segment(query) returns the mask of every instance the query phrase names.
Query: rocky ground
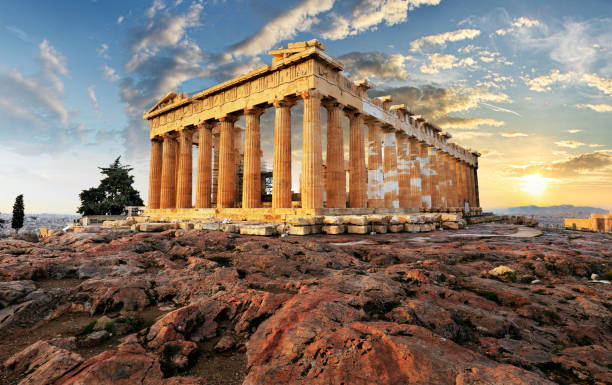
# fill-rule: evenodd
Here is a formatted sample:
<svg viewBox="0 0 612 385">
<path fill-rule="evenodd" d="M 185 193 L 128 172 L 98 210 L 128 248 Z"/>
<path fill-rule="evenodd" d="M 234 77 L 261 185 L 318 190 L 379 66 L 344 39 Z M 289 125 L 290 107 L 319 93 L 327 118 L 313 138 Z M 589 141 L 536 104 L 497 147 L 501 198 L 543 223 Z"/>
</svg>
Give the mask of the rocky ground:
<svg viewBox="0 0 612 385">
<path fill-rule="evenodd" d="M 485 224 L 461 230 L 414 234 L 401 233 L 370 236 L 344 235 L 264 238 L 219 232 L 173 230 L 160 233 L 105 232 L 101 233 L 74 233 L 49 237 L 37 243 L 0 239 L 0 362 L 4 363 L 0 378 L 2 384 L 299 384 L 612 384 L 612 287 L 605 279 L 611 279 L 612 237 L 603 234 L 545 232 L 541 235 L 512 225 Z"/>
</svg>

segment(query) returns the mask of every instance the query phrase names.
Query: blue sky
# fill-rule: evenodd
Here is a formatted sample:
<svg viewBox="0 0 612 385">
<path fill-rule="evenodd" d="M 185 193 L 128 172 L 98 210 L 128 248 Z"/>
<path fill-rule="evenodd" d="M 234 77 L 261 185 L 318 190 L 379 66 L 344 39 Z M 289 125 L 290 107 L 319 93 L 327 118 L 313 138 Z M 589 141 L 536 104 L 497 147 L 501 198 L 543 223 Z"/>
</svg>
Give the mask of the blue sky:
<svg viewBox="0 0 612 385">
<path fill-rule="evenodd" d="M 376 86 L 371 95 L 390 95 L 451 133 L 457 143 L 480 151 L 481 202 L 485 208 L 524 204 L 582 204 L 612 208 L 612 55 L 612 1 L 553 1 L 353 0 L 349 1 L 309 0 L 280 2 L 248 1 L 25 1 L 6 3 L 0 16 L 0 134 L 0 212 L 10 212 L 16 194 L 24 193 L 27 212 L 75 212 L 80 190 L 98 184 L 98 166 L 107 165 L 118 155 L 134 167 L 137 187 L 146 201 L 149 141 L 142 112 L 168 91 L 195 92 L 271 62 L 267 51 L 292 41 L 321 39 L 329 53 L 344 62 L 348 76 L 370 79 Z M 271 156 L 266 140 L 262 138 L 265 156 Z M 274 116 L 268 112 L 263 119 L 269 123 Z M 270 128 L 264 127 L 264 136 L 271 138 Z"/>
</svg>

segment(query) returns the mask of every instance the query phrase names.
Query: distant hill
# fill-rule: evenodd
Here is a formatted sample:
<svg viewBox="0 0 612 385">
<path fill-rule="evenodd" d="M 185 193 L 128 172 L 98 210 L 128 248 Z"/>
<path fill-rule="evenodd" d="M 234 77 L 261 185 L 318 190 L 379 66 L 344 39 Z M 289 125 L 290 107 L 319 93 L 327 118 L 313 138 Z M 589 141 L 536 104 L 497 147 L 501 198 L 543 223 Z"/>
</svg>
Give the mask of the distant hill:
<svg viewBox="0 0 612 385">
<path fill-rule="evenodd" d="M 500 215 L 517 215 L 534 216 L 538 219 L 540 223 L 549 224 L 561 224 L 563 218 L 588 218 L 592 213 L 601 214 L 609 213 L 609 211 L 601 208 L 595 207 L 567 205 L 545 206 L 530 205 L 528 206 L 506 207 L 487 210 Z"/>
</svg>

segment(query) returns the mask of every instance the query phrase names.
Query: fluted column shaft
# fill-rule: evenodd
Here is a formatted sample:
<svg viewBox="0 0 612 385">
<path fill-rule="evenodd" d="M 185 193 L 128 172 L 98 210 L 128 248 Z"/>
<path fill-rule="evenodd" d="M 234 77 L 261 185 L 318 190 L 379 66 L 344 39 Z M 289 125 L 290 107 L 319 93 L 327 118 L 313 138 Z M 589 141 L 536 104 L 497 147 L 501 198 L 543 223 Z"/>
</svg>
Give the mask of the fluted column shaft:
<svg viewBox="0 0 612 385">
<path fill-rule="evenodd" d="M 383 152 L 384 161 L 384 202 L 386 208 L 399 208 L 398 191 L 398 182 L 397 159 L 396 136 L 393 128 L 383 129 L 384 153 Z"/>
<path fill-rule="evenodd" d="M 450 180 L 452 181 L 453 199 L 453 207 L 461 207 L 460 200 L 460 182 L 458 176 L 458 163 L 456 157 L 450 156 Z"/>
<path fill-rule="evenodd" d="M 163 141 L 158 137 L 151 139 L 151 151 L 150 166 L 149 189 L 148 200 L 150 209 L 160 209 L 161 185 L 162 166 L 163 154 Z"/>
<path fill-rule="evenodd" d="M 409 150 L 410 143 L 408 134 L 398 132 L 396 135 L 397 147 L 397 160 L 398 182 L 398 195 L 399 207 L 404 208 L 411 207 L 410 196 L 410 148 Z"/>
<path fill-rule="evenodd" d="M 421 207 L 421 185 L 422 187 L 420 168 L 419 145 L 418 139 L 414 138 L 409 138 L 409 143 L 410 174 L 410 203 L 409 207 L 417 209 Z"/>
<path fill-rule="evenodd" d="M 455 194 L 456 196 L 455 190 L 456 186 L 454 184 L 452 174 L 453 176 L 453 169 L 452 156 L 448 153 L 444 153 L 444 160 L 445 174 L 446 184 L 447 204 L 447 208 L 454 207 L 456 206 L 455 199 Z"/>
<path fill-rule="evenodd" d="M 163 158 L 161 182 L 161 187 L 160 208 L 164 209 L 176 207 L 176 159 L 177 143 L 172 134 L 164 134 L 163 154 Z"/>
<path fill-rule="evenodd" d="M 220 139 L 218 188 L 217 201 L 217 208 L 229 208 L 234 207 L 235 201 L 236 179 L 234 141 L 234 124 L 237 119 L 233 116 L 227 116 L 220 119 Z"/>
<path fill-rule="evenodd" d="M 439 177 L 437 155 L 438 150 L 434 147 L 429 146 L 428 149 L 429 167 L 429 171 L 431 182 L 431 205 L 432 209 L 440 209 L 440 194 Z"/>
<path fill-rule="evenodd" d="M 368 199 L 367 206 L 373 208 L 384 207 L 384 183 L 382 137 L 382 132 L 379 123 L 373 120 L 367 120 L 368 132 Z"/>
<path fill-rule="evenodd" d="M 326 179 L 326 186 L 327 208 L 346 208 L 346 179 L 343 142 L 342 117 L 342 105 L 335 102 L 328 102 L 324 104 L 327 111 L 327 139 L 326 162 L 327 166 Z"/>
<path fill-rule="evenodd" d="M 261 207 L 261 155 L 260 132 L 260 116 L 264 111 L 260 109 L 249 109 L 245 110 L 246 122 L 245 136 L 244 157 L 243 182 L 242 208 L 257 208 Z"/>
<path fill-rule="evenodd" d="M 282 100 L 274 102 L 275 112 L 274 147 L 273 164 L 273 181 L 272 204 L 272 208 L 290 208 L 292 199 L 291 184 L 291 106 L 296 103 L 293 101 Z"/>
<path fill-rule="evenodd" d="M 363 132 L 363 115 L 354 111 L 347 112 L 349 119 L 350 134 L 349 157 L 349 206 L 352 208 L 363 208 L 367 206 L 367 199 L 365 181 L 365 156 Z"/>
<path fill-rule="evenodd" d="M 440 150 L 438 150 L 436 155 L 437 159 L 438 171 L 438 184 L 439 188 L 440 208 L 445 210 L 448 206 L 447 195 L 447 177 L 446 168 L 444 160 L 444 153 Z"/>
<path fill-rule="evenodd" d="M 420 169 L 421 179 L 421 207 L 428 209 L 432 207 L 431 202 L 431 179 L 429 167 L 428 146 L 426 143 L 420 141 L 419 146 Z"/>
<path fill-rule="evenodd" d="M 458 192 L 459 203 L 458 207 L 464 208 L 465 206 L 465 183 L 463 171 L 463 167 L 464 163 L 460 160 L 458 159 L 456 163 L 457 170 Z"/>
<path fill-rule="evenodd" d="M 196 208 L 207 208 L 211 207 L 212 162 L 212 129 L 214 125 L 209 123 L 203 123 L 198 128 L 198 134 L 199 138 L 198 149 L 198 160 L 196 188 Z"/>
<path fill-rule="evenodd" d="M 213 131 L 212 140 L 214 152 L 213 157 L 212 178 L 212 182 L 211 191 L 212 189 L 211 198 L 211 206 L 213 202 L 216 206 L 218 200 L 219 174 L 219 169 L 220 137 L 219 133 L 214 133 Z"/>
<path fill-rule="evenodd" d="M 475 200 L 475 205 L 476 207 L 480 207 L 479 191 L 478 178 L 478 171 L 477 173 L 478 167 L 474 167 L 474 171 L 473 169 L 474 175 L 474 180 Z"/>
<path fill-rule="evenodd" d="M 177 145 L 175 153 L 175 182 L 174 180 L 175 186 L 175 207 L 178 207 L 179 197 L 178 181 L 179 173 L 179 167 L 181 147 L 180 137 L 177 137 Z"/>
<path fill-rule="evenodd" d="M 178 167 L 178 180 L 177 187 L 178 191 L 177 196 L 177 208 L 192 208 L 192 158 L 193 136 L 193 130 L 185 128 L 180 131 L 179 137 L 180 145 L 180 153 Z"/>
<path fill-rule="evenodd" d="M 308 209 L 323 208 L 322 163 L 321 119 L 320 118 L 321 96 L 317 90 L 310 90 L 301 94 L 304 101 L 303 135 L 302 166 L 302 185 L 301 192 L 302 208 Z"/>
</svg>

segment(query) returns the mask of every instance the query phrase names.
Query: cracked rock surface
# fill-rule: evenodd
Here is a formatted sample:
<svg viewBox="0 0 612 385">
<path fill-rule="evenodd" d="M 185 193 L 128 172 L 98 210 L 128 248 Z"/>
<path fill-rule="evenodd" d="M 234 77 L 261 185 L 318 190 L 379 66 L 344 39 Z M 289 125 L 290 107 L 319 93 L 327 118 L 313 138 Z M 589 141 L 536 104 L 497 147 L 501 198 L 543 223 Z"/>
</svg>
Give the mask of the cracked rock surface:
<svg viewBox="0 0 612 385">
<path fill-rule="evenodd" d="M 612 298 L 612 237 L 605 234 L 545 231 L 540 235 L 522 236 L 517 225 L 483 224 L 456 231 L 438 231 L 424 234 L 342 235 L 269 238 L 210 231 L 172 230 L 159 233 L 136 233 L 120 230 L 50 236 L 37 243 L 0 238 L 0 384 L 481 384 L 612 384 Z"/>
</svg>

